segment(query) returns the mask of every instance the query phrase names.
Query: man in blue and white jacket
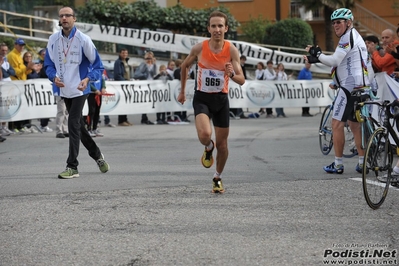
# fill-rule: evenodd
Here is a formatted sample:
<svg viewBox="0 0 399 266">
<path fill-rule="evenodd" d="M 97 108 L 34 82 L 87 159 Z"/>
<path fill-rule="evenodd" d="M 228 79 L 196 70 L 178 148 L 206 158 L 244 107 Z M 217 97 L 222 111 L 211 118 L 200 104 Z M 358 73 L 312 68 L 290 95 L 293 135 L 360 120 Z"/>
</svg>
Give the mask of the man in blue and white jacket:
<svg viewBox="0 0 399 266">
<path fill-rule="evenodd" d="M 62 30 L 51 35 L 48 42 L 46 55 L 44 61 L 44 66 L 49 80 L 53 82 L 53 91 L 55 96 L 60 96 L 64 99 L 67 110 L 69 114 L 68 126 L 69 130 L 69 155 L 66 169 L 58 175 L 58 178 L 65 179 L 73 178 L 79 176 L 77 167 L 79 163 L 77 159 L 79 152 L 80 140 L 88 151 L 90 156 L 97 162 L 101 172 L 105 173 L 109 170 L 109 166 L 100 150 L 87 131 L 82 115 L 82 110 L 90 90 L 89 82 L 93 82 L 101 79 L 104 68 L 96 48 L 90 38 L 75 27 L 76 18 L 74 10 L 69 7 L 64 7 L 59 10 L 59 22 Z"/>
</svg>

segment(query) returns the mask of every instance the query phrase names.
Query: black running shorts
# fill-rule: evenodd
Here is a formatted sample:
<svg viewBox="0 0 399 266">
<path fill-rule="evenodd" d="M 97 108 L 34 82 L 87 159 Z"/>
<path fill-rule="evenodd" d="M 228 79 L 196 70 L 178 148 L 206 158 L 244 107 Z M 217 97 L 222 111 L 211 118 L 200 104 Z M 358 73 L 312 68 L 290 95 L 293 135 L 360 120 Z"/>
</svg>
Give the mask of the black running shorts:
<svg viewBox="0 0 399 266">
<path fill-rule="evenodd" d="M 215 127 L 228 128 L 230 120 L 230 111 L 228 94 L 224 93 L 205 93 L 200 91 L 196 91 L 193 100 L 193 104 L 194 112 L 195 116 L 202 113 L 206 114 L 212 120 Z"/>
</svg>

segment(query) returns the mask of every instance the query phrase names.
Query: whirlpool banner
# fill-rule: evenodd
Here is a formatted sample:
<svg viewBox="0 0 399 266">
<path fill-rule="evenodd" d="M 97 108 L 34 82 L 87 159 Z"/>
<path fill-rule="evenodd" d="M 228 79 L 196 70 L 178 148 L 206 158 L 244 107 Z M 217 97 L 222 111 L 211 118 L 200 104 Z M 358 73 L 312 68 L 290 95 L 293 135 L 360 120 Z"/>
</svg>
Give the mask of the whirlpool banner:
<svg viewBox="0 0 399 266">
<path fill-rule="evenodd" d="M 165 83 L 159 80 L 150 81 L 106 81 L 107 94 L 102 96 L 101 115 L 135 114 L 192 110 L 192 101 L 194 94 L 194 80 L 188 80 L 186 90 L 186 101 L 184 105 L 177 102 L 177 97 L 180 91 L 180 81 L 176 80 Z M 243 86 L 238 85 L 230 80 L 229 96 L 231 108 L 289 107 L 317 107 L 330 105 L 334 98 L 334 91 L 329 88 L 330 80 L 294 81 L 255 81 L 247 80 Z M 0 82 L 0 121 L 16 121 L 30 119 L 56 117 L 56 102 L 52 90 L 51 83 L 46 79 L 31 79 L 33 80 Z M 82 114 L 87 115 L 87 105 Z"/>
<path fill-rule="evenodd" d="M 170 51 L 185 54 L 189 54 L 192 47 L 198 43 L 209 38 L 204 37 L 179 34 L 166 31 L 152 31 L 144 29 L 128 28 L 105 25 L 90 24 L 77 22 L 75 24 L 78 29 L 89 36 L 93 40 L 130 45 L 150 49 L 155 49 L 163 51 Z M 285 69 L 296 70 L 301 70 L 304 66 L 305 61 L 303 57 L 306 52 L 299 54 L 284 52 L 277 49 L 272 49 L 260 46 L 252 43 L 230 40 L 230 41 L 238 50 L 240 55 L 244 55 L 248 58 L 245 63 L 255 65 L 259 62 L 266 64 L 266 61 L 271 60 L 276 65 L 280 63 L 284 63 Z M 312 72 L 319 73 L 325 73 L 330 74 L 331 68 L 320 63 L 312 64 Z M 58 32 L 60 29 L 58 20 L 53 20 L 53 32 Z"/>
</svg>

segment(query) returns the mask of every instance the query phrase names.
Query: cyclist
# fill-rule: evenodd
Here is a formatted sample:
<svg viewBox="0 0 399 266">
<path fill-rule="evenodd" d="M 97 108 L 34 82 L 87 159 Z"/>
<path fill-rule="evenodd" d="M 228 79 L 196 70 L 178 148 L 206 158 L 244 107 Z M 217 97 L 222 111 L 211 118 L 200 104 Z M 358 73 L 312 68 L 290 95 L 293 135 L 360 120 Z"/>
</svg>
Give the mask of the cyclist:
<svg viewBox="0 0 399 266">
<path fill-rule="evenodd" d="M 322 167 L 328 173 L 342 174 L 344 172 L 343 157 L 343 151 L 345 142 L 344 129 L 345 123 L 347 120 L 354 135 L 355 141 L 359 156 L 359 162 L 356 166 L 355 170 L 361 174 L 364 157 L 364 151 L 361 147 L 361 138 L 360 125 L 353 116 L 355 97 L 350 94 L 354 90 L 370 86 L 367 69 L 367 57 L 368 59 L 367 49 L 364 41 L 360 34 L 353 27 L 353 15 L 350 9 L 345 8 L 341 8 L 334 11 L 331 16 L 332 25 L 334 29 L 336 36 L 340 38 L 335 51 L 332 55 L 327 55 L 323 54 L 320 48 L 308 45 L 306 49 L 310 55 L 303 57 L 310 63 L 315 63 L 319 62 L 332 67 L 331 73 L 335 84 L 340 88 L 335 102 L 332 119 L 333 139 L 335 155 L 335 160 L 332 164 Z"/>
</svg>

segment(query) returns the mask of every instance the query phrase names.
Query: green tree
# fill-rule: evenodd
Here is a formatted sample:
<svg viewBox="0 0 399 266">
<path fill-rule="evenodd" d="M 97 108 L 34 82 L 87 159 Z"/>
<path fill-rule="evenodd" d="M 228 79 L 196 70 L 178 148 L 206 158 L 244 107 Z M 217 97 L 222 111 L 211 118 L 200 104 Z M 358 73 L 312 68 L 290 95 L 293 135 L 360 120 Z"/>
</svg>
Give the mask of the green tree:
<svg viewBox="0 0 399 266">
<path fill-rule="evenodd" d="M 356 0 L 301 0 L 301 2 L 304 6 L 307 11 L 314 11 L 320 9 L 318 8 L 323 8 L 324 17 L 325 25 L 325 35 L 326 51 L 334 51 L 333 33 L 330 19 L 331 15 L 335 9 L 344 7 L 350 9 L 354 7 Z M 358 0 L 359 3 L 362 0 Z"/>
<path fill-rule="evenodd" d="M 281 20 L 274 24 L 269 24 L 266 29 L 266 35 L 264 43 L 274 45 L 284 46 L 289 47 L 302 48 L 304 47 L 313 41 L 313 33 L 312 29 L 309 24 L 302 20 L 297 18 L 288 18 L 290 19 Z"/>
<path fill-rule="evenodd" d="M 172 7 L 162 8 L 153 0 L 145 1 L 138 1 L 130 4 L 117 0 L 88 0 L 84 6 L 78 8 L 78 14 L 80 21 L 91 23 L 123 27 L 142 28 L 147 28 L 151 30 L 155 30 L 159 28 L 165 29 L 184 34 L 202 34 L 207 33 L 207 22 L 210 13 L 216 9 L 222 11 L 228 16 L 229 22 L 229 27 L 230 31 L 236 31 L 240 24 L 231 14 L 228 9 L 222 6 L 219 7 L 195 10 L 187 8 L 180 4 Z"/>
<path fill-rule="evenodd" d="M 244 35 L 243 40 L 248 42 L 255 43 L 261 43 L 265 40 L 266 34 L 266 29 L 267 27 L 270 23 L 270 21 L 265 18 L 261 15 L 260 14 L 257 18 L 253 18 L 251 15 L 248 22 L 242 25 L 241 29 Z"/>
</svg>

